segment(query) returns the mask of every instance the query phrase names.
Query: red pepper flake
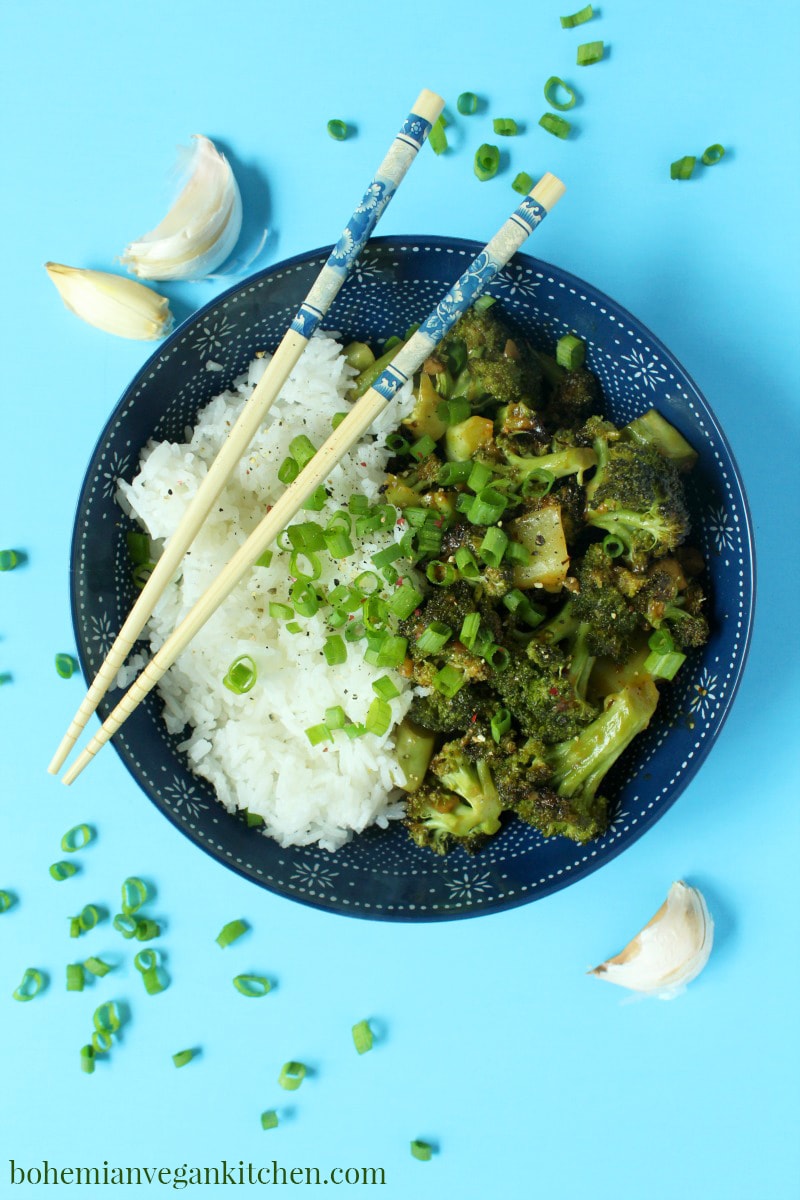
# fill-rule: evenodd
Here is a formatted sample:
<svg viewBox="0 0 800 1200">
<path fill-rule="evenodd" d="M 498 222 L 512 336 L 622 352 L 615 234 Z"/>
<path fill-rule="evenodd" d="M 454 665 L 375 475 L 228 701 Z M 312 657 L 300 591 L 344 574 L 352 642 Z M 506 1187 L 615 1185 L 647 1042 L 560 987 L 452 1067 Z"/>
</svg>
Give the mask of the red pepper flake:
<svg viewBox="0 0 800 1200">
<path fill-rule="evenodd" d="M 367 463 L 365 462 L 361 462 L 359 465 L 363 468 L 365 468 L 367 467 Z"/>
<path fill-rule="evenodd" d="M 476 713 L 474 713 L 471 718 L 471 723 L 476 723 L 478 718 Z"/>
<path fill-rule="evenodd" d="M 559 689 L 554 686 L 549 689 L 549 694 L 552 696 L 558 696 L 559 694 Z"/>
<path fill-rule="evenodd" d="M 441 528 L 443 524 L 443 519 L 439 518 L 434 521 L 434 525 L 438 528 Z"/>
</svg>

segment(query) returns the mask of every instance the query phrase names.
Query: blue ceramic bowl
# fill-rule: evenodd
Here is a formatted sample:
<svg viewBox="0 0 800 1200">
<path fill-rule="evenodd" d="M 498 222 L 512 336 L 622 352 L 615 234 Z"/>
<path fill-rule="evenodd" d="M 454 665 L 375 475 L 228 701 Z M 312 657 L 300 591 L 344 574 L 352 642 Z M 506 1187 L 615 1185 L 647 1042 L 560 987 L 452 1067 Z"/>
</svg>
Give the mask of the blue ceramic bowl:
<svg viewBox="0 0 800 1200">
<path fill-rule="evenodd" d="M 222 863 L 264 887 L 296 900 L 337 913 L 394 920 L 427 920 L 480 915 L 535 900 L 594 871 L 636 841 L 672 805 L 705 760 L 732 704 L 746 657 L 754 602 L 754 560 L 750 519 L 740 477 L 726 439 L 702 395 L 668 350 L 632 316 L 592 287 L 554 267 L 520 253 L 491 288 L 506 314 L 536 345 L 551 350 L 557 338 L 570 330 L 586 341 L 589 365 L 602 382 L 610 418 L 620 424 L 655 405 L 699 451 L 699 464 L 688 482 L 694 540 L 706 557 L 711 578 L 711 642 L 685 665 L 674 685 L 666 689 L 656 718 L 607 778 L 607 791 L 614 799 L 612 824 L 603 839 L 583 847 L 561 838 L 547 840 L 515 819 L 475 858 L 458 849 L 443 859 L 414 847 L 401 826 L 370 830 L 333 854 L 316 848 L 283 849 L 217 804 L 209 784 L 194 775 L 161 721 L 159 699 L 151 695 L 113 740 L 117 751 L 150 800 L 191 840 Z M 113 499 L 117 477 L 133 476 L 141 449 L 149 439 L 180 438 L 200 407 L 242 373 L 258 348 L 274 349 L 329 253 L 323 249 L 286 261 L 227 291 L 179 328 L 153 355 L 127 389 L 99 439 L 80 495 L 72 551 L 73 616 L 84 673 L 93 677 L 133 601 L 125 538 L 126 522 Z M 331 310 L 325 326 L 350 338 L 378 341 L 424 318 L 481 247 L 477 243 L 448 239 L 385 238 L 372 241 Z M 225 364 L 222 372 L 205 369 L 209 360 Z"/>
</svg>

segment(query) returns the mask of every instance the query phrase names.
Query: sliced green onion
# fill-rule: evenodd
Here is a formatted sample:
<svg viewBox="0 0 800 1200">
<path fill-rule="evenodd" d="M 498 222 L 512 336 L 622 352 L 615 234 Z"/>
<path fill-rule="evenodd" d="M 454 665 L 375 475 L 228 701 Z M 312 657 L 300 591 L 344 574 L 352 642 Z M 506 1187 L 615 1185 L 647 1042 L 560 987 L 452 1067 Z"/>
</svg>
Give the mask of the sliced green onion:
<svg viewBox="0 0 800 1200">
<path fill-rule="evenodd" d="M 172 1060 L 176 1068 L 181 1068 L 189 1063 L 195 1056 L 196 1051 L 192 1049 L 186 1049 L 172 1055 Z"/>
<path fill-rule="evenodd" d="M 419 1139 L 411 1140 L 410 1147 L 412 1157 L 420 1161 L 430 1161 L 433 1154 L 433 1147 L 428 1143 Z"/>
<path fill-rule="evenodd" d="M 156 565 L 152 560 L 136 565 L 131 574 L 131 577 L 135 587 L 139 590 L 143 589 L 148 581 Z"/>
<path fill-rule="evenodd" d="M 477 95 L 472 92 L 463 92 L 458 97 L 456 104 L 458 112 L 462 115 L 474 115 L 478 110 L 479 101 Z"/>
<path fill-rule="evenodd" d="M 465 461 L 444 463 L 437 473 L 437 482 L 446 487 L 461 483 L 465 483 L 469 477 L 473 467 L 472 461 L 468 459 Z M 407 509 L 403 513 L 410 521 L 410 513 L 415 510 Z M 420 511 L 427 517 L 427 510 L 421 509 Z"/>
<path fill-rule="evenodd" d="M 531 559 L 531 552 L 526 545 L 512 541 L 509 542 L 505 555 L 506 562 L 512 564 L 517 564 L 523 566 L 527 565 Z"/>
<path fill-rule="evenodd" d="M 96 977 L 103 977 L 111 971 L 113 967 L 97 957 L 91 956 L 84 961 L 83 967 Z"/>
<path fill-rule="evenodd" d="M 145 989 L 150 996 L 165 990 L 165 985 L 158 975 L 158 958 L 156 952 L 150 949 L 137 952 L 134 958 L 134 965 L 142 976 Z"/>
<path fill-rule="evenodd" d="M 437 408 L 437 415 L 448 425 L 452 425 L 459 424 L 469 418 L 471 411 L 471 407 L 467 399 L 459 397 L 440 403 Z M 464 465 L 459 462 L 459 466 Z M 468 466 L 469 460 L 466 461 Z"/>
<path fill-rule="evenodd" d="M 296 580 L 309 582 L 318 579 L 322 573 L 321 561 L 316 553 L 312 551 L 295 551 L 291 554 L 289 572 L 291 577 Z M 300 564 L 300 558 L 304 558 L 308 564 L 308 568 L 302 568 Z"/>
<path fill-rule="evenodd" d="M 56 881 L 63 881 L 71 877 L 77 873 L 79 869 L 76 864 L 70 862 L 62 861 L 51 864 L 49 868 L 49 872 L 52 878 Z"/>
<path fill-rule="evenodd" d="M 532 627 L 539 625 L 544 618 L 544 611 L 531 603 L 522 590 L 518 589 L 513 589 L 503 596 L 503 604 L 511 613 Z"/>
<path fill-rule="evenodd" d="M 483 651 L 482 656 L 489 665 L 496 671 L 503 671 L 510 665 L 510 656 L 508 651 L 500 645 L 495 644 L 491 644 Z"/>
<path fill-rule="evenodd" d="M 472 308 L 476 311 L 481 312 L 485 311 L 496 303 L 496 298 L 488 294 L 484 294 L 475 301 Z M 477 352 L 475 352 L 473 356 L 478 357 Z"/>
<path fill-rule="evenodd" d="M 299 1062 L 293 1061 L 288 1061 L 282 1065 L 278 1079 L 278 1083 L 283 1089 L 291 1091 L 298 1089 L 305 1078 L 307 1071 L 305 1065 Z"/>
<path fill-rule="evenodd" d="M 663 654 L 652 652 L 645 660 L 643 666 L 644 670 L 655 678 L 660 678 L 671 681 L 686 660 L 686 655 L 676 651 Z"/>
<path fill-rule="evenodd" d="M 479 580 L 481 574 L 479 565 L 472 551 L 467 547 L 461 547 L 456 551 L 455 558 L 455 563 L 462 577 L 468 581 L 473 582 Z"/>
<path fill-rule="evenodd" d="M 11 549 L 8 549 L 0 551 L 0 571 L 4 571 L 13 570 L 20 563 L 20 557 L 17 552 Z"/>
<path fill-rule="evenodd" d="M 367 497 L 361 494 L 355 493 L 348 498 L 348 509 L 351 514 L 357 515 L 366 513 L 370 507 L 370 503 Z"/>
<path fill-rule="evenodd" d="M 434 689 L 449 698 L 454 697 L 464 684 L 465 679 L 461 672 L 453 666 L 448 664 L 438 671 L 433 678 L 432 683 Z"/>
<path fill-rule="evenodd" d="M 21 982 L 12 994 L 14 999 L 21 1002 L 26 1002 L 32 1000 L 45 986 L 45 975 L 37 969 L 33 968 L 26 968 L 23 975 Z"/>
<path fill-rule="evenodd" d="M 268 1131 L 279 1126 L 279 1118 L 277 1112 L 274 1110 L 269 1110 L 262 1113 L 260 1118 L 262 1130 Z"/>
<path fill-rule="evenodd" d="M 442 530 L 433 526 L 424 526 L 415 534 L 415 541 L 419 555 L 423 557 L 429 557 L 438 554 L 441 548 L 443 536 Z"/>
<path fill-rule="evenodd" d="M 490 566 L 495 567 L 499 566 L 509 542 L 508 536 L 499 527 L 495 526 L 488 529 L 480 545 L 479 552 L 484 561 Z"/>
<path fill-rule="evenodd" d="M 130 561 L 135 565 L 148 562 L 151 558 L 150 541 L 149 537 L 144 533 L 137 531 L 128 531 L 126 534 L 126 544 Z"/>
<path fill-rule="evenodd" d="M 243 655 L 232 662 L 222 682 L 225 687 L 235 694 L 240 695 L 245 694 L 251 690 L 257 681 L 257 666 L 253 658 L 248 655 Z"/>
<path fill-rule="evenodd" d="M 362 1020 L 352 1026 L 352 1036 L 355 1047 L 359 1055 L 363 1054 L 373 1049 L 374 1037 L 368 1021 Z"/>
<path fill-rule="evenodd" d="M 548 132 L 559 138 L 564 139 L 568 137 L 571 130 L 571 124 L 565 119 L 552 113 L 544 113 L 537 123 Z"/>
<path fill-rule="evenodd" d="M 130 939 L 135 936 L 138 923 L 138 919 L 127 913 L 119 913 L 113 918 L 112 925 L 117 932 L 121 933 L 124 938 Z"/>
<path fill-rule="evenodd" d="M 471 524 L 492 525 L 498 521 L 503 514 L 508 504 L 507 498 L 494 487 L 490 485 L 483 488 L 474 498 L 466 514 Z"/>
<path fill-rule="evenodd" d="M 277 473 L 279 481 L 286 485 L 290 484 L 296 479 L 300 472 L 300 467 L 296 460 L 289 456 L 284 459 L 279 468 Z"/>
<path fill-rule="evenodd" d="M 322 723 L 305 728 L 304 731 L 311 745 L 315 746 L 323 742 L 332 740 L 332 735 L 326 724 Z"/>
<path fill-rule="evenodd" d="M 122 912 L 129 915 L 136 912 L 146 903 L 149 893 L 147 884 L 140 877 L 128 877 L 123 882 L 121 889 L 121 902 Z"/>
<path fill-rule="evenodd" d="M 272 983 L 264 976 L 252 974 L 240 974 L 233 978 L 233 985 L 239 993 L 248 998 L 261 998 L 265 996 L 271 991 Z"/>
<path fill-rule="evenodd" d="M 392 724 L 392 713 L 390 705 L 380 697 L 376 697 L 370 704 L 365 722 L 366 732 L 380 737 L 387 733 Z"/>
<path fill-rule="evenodd" d="M 420 655 L 427 655 L 438 653 L 452 636 L 452 629 L 443 622 L 433 621 L 426 628 L 417 640 L 416 647 Z"/>
<path fill-rule="evenodd" d="M 302 434 L 297 436 L 290 441 L 289 448 L 292 456 L 301 469 L 314 457 L 316 450 L 310 440 L 306 435 Z"/>
<path fill-rule="evenodd" d="M 258 813 L 246 810 L 245 815 L 246 823 L 249 828 L 263 826 L 265 823 L 263 816 Z"/>
<path fill-rule="evenodd" d="M 671 163 L 670 170 L 670 178 L 674 180 L 688 180 L 692 175 L 696 162 L 696 156 L 685 156 Z"/>
<path fill-rule="evenodd" d="M 94 1030 L 99 1033 L 113 1034 L 119 1031 L 122 1023 L 116 1002 L 108 1001 L 98 1006 L 93 1013 L 93 1022 Z"/>
<path fill-rule="evenodd" d="M 404 582 L 394 593 L 388 602 L 389 611 L 400 620 L 405 620 L 412 614 L 424 599 L 423 594 L 408 582 Z"/>
<path fill-rule="evenodd" d="M 474 647 L 480 627 L 481 620 L 479 612 L 468 613 L 464 619 L 459 636 L 459 639 L 468 650 Z"/>
<path fill-rule="evenodd" d="M 560 23 L 562 28 L 572 28 L 585 22 L 591 19 L 594 14 L 592 5 L 589 4 L 574 14 L 560 17 Z"/>
<path fill-rule="evenodd" d="M 398 455 L 404 454 L 408 452 L 410 448 L 410 444 L 408 440 L 397 432 L 388 434 L 385 440 L 385 445 L 393 454 Z"/>
<path fill-rule="evenodd" d="M 351 740 L 366 735 L 366 726 L 355 723 L 348 723 L 344 728 L 344 732 Z"/>
<path fill-rule="evenodd" d="M 327 501 L 327 492 L 324 485 L 319 485 L 303 503 L 301 508 L 305 511 L 312 511 L 319 512 L 323 510 Z"/>
<path fill-rule="evenodd" d="M 5 890 L 0 890 L 0 913 L 4 913 L 10 910 L 14 905 L 17 899 L 15 894 Z"/>
<path fill-rule="evenodd" d="M 68 964 L 66 968 L 66 991 L 83 991 L 85 980 L 83 964 Z"/>
<path fill-rule="evenodd" d="M 95 1055 L 107 1053 L 111 1048 L 113 1044 L 112 1035 L 104 1031 L 95 1031 L 92 1035 L 92 1040 L 91 1045 Z"/>
<path fill-rule="evenodd" d="M 377 568 L 381 569 L 389 565 L 403 557 L 403 549 L 399 544 L 395 543 L 372 555 L 371 560 Z"/>
<path fill-rule="evenodd" d="M 577 94 L 561 77 L 550 76 L 544 86 L 544 95 L 547 103 L 559 111 L 566 111 L 575 106 L 577 99 Z M 559 89 L 567 93 L 567 101 L 562 101 L 558 99 Z"/>
<path fill-rule="evenodd" d="M 325 549 L 325 540 L 324 531 L 320 525 L 312 521 L 305 521 L 289 527 L 287 531 L 288 540 L 292 548 L 305 554 L 311 552 Z"/>
<path fill-rule="evenodd" d="M 371 646 L 365 654 L 365 660 L 371 664 L 380 668 L 391 668 L 399 666 L 405 659 L 407 651 L 408 643 L 406 638 L 394 635 L 384 635 L 378 648 L 374 655 Z"/>
<path fill-rule="evenodd" d="M 516 120 L 507 118 L 495 118 L 493 121 L 493 130 L 496 135 L 501 136 L 517 136 L 519 129 Z"/>
<path fill-rule="evenodd" d="M 468 487 L 475 493 L 480 491 L 491 482 L 493 475 L 492 469 L 485 464 L 480 462 L 476 462 L 472 466 L 467 482 Z"/>
<path fill-rule="evenodd" d="M 370 595 L 380 590 L 381 586 L 381 581 L 378 575 L 373 572 L 365 571 L 358 575 L 354 581 L 353 587 L 363 597 Z"/>
<path fill-rule="evenodd" d="M 226 948 L 243 935 L 249 930 L 249 925 L 244 919 L 236 919 L 225 924 L 216 938 L 216 942 L 220 948 Z"/>
<path fill-rule="evenodd" d="M 385 629 L 389 616 L 389 611 L 387 602 L 377 595 L 370 595 L 365 601 L 363 607 L 363 622 L 367 632 L 377 632 Z"/>
<path fill-rule="evenodd" d="M 583 366 L 585 361 L 585 343 L 579 338 L 571 334 L 567 334 L 558 339 L 556 346 L 556 363 L 570 371 L 576 370 Z"/>
<path fill-rule="evenodd" d="M 345 641 L 351 643 L 362 640 L 366 635 L 362 625 L 358 622 L 353 620 L 345 627 L 344 634 Z"/>
<path fill-rule="evenodd" d="M 343 728 L 347 722 L 347 716 L 344 710 L 339 704 L 326 709 L 325 714 L 325 723 L 331 731 Z"/>
<path fill-rule="evenodd" d="M 648 645 L 651 651 L 657 654 L 664 655 L 668 654 L 675 650 L 675 645 L 672 637 L 667 629 L 658 629 L 652 634 L 648 640 Z"/>
<path fill-rule="evenodd" d="M 534 185 L 534 181 L 531 175 L 526 172 L 519 172 L 515 177 L 511 185 L 513 190 L 519 194 L 526 195 L 531 191 Z"/>
<path fill-rule="evenodd" d="M 69 935 L 72 939 L 81 936 L 81 929 L 78 917 L 69 918 L 70 923 L 69 930 Z"/>
<path fill-rule="evenodd" d="M 61 839 L 60 845 L 63 852 L 73 853 L 86 847 L 90 842 L 94 840 L 95 832 L 93 828 L 84 823 L 73 827 L 64 834 Z"/>
<path fill-rule="evenodd" d="M 273 551 L 267 549 L 263 554 L 256 559 L 253 565 L 263 567 L 269 567 L 272 561 L 273 555 Z"/>
<path fill-rule="evenodd" d="M 426 578 L 434 585 L 439 586 L 448 587 L 458 578 L 458 574 L 457 570 L 453 564 L 439 560 L 433 560 L 426 566 Z"/>
<path fill-rule="evenodd" d="M 603 539 L 602 546 L 605 553 L 611 558 L 616 558 L 621 556 L 625 550 L 625 543 L 618 537 L 612 534 L 607 534 Z"/>
<path fill-rule="evenodd" d="M 401 694 L 399 690 L 393 681 L 389 676 L 385 675 L 372 682 L 372 688 L 378 697 L 386 701 L 396 698 Z"/>
<path fill-rule="evenodd" d="M 302 633 L 302 628 L 297 621 L 292 621 L 287 623 L 285 627 L 288 632 L 293 635 Z"/>
<path fill-rule="evenodd" d="M 295 610 L 296 614 L 305 617 L 312 617 L 318 612 L 320 605 L 319 597 L 311 582 L 306 579 L 299 578 L 292 586 L 290 593 L 290 598 Z"/>
<path fill-rule="evenodd" d="M 600 61 L 604 55 L 604 41 L 594 41 L 579 45 L 577 52 L 577 66 L 592 65 Z"/>
<path fill-rule="evenodd" d="M 294 615 L 294 611 L 291 606 L 281 602 L 275 601 L 270 601 L 268 605 L 268 612 L 270 617 L 279 620 L 290 620 Z"/>
<path fill-rule="evenodd" d="M 147 918 L 137 920 L 135 935 L 136 940 L 143 941 L 148 941 L 160 936 L 161 928 L 157 921 Z"/>
<path fill-rule="evenodd" d="M 432 125 L 428 135 L 428 141 L 435 154 L 440 155 L 447 150 L 448 146 L 447 136 L 445 130 L 445 122 L 441 114 Z"/>
<path fill-rule="evenodd" d="M 347 658 L 347 650 L 341 635 L 335 634 L 327 636 L 322 650 L 326 661 L 329 666 L 334 666 L 345 662 Z"/>
<path fill-rule="evenodd" d="M 499 148 L 492 144 L 483 143 L 477 150 L 474 157 L 474 173 L 480 181 L 487 181 L 495 176 L 499 168 L 500 158 Z"/>
<path fill-rule="evenodd" d="M 87 932 L 96 927 L 101 919 L 101 910 L 92 903 L 83 907 L 77 918 L 81 932 Z"/>
<path fill-rule="evenodd" d="M 333 430 L 336 430 L 349 414 L 345 412 L 336 412 L 331 419 L 331 425 Z"/>
<path fill-rule="evenodd" d="M 410 450 L 411 455 L 419 461 L 427 457 L 435 451 L 436 443 L 430 435 L 426 434 L 411 445 Z"/>
<path fill-rule="evenodd" d="M 57 653 L 55 656 L 55 668 L 58 675 L 62 678 L 67 679 L 71 678 L 77 669 L 78 665 L 76 660 L 73 656 L 63 653 Z"/>
<path fill-rule="evenodd" d="M 86 1044 L 80 1049 L 80 1060 L 81 1070 L 85 1073 L 90 1074 L 94 1072 L 95 1068 L 95 1053 L 92 1045 Z"/>
<path fill-rule="evenodd" d="M 702 163 L 707 166 L 711 165 L 715 165 L 725 156 L 725 148 L 720 144 L 713 144 L 704 151 L 702 157 Z"/>
<path fill-rule="evenodd" d="M 344 121 L 337 119 L 332 119 L 327 122 L 326 128 L 329 136 L 333 139 L 338 141 L 342 141 L 347 139 L 349 133 L 349 129 L 347 125 Z"/>
<path fill-rule="evenodd" d="M 520 490 L 523 497 L 528 498 L 542 498 L 550 493 L 555 481 L 555 476 L 547 470 L 536 468 L 529 473 L 524 480 Z"/>
<path fill-rule="evenodd" d="M 491 720 L 491 728 L 492 736 L 495 742 L 499 743 L 503 735 L 507 733 L 511 727 L 511 715 L 508 709 L 504 708 L 500 708 L 494 715 Z"/>
</svg>

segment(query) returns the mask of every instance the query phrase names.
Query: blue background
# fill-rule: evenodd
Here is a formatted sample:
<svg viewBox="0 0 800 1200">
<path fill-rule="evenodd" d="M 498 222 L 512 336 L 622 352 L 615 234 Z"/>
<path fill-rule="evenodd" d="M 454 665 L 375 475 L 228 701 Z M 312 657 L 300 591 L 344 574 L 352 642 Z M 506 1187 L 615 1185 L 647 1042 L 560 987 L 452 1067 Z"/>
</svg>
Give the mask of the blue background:
<svg viewBox="0 0 800 1200">
<path fill-rule="evenodd" d="M 29 565 L 0 578 L 0 669 L 14 676 L 0 691 L 4 743 L 0 837 L 0 886 L 17 892 L 20 904 L 0 918 L 0 1194 L 34 1194 L 35 1188 L 8 1189 L 8 1164 L 212 1166 L 220 1161 L 385 1168 L 387 1197 L 594 1197 L 598 1200 L 783 1200 L 800 1195 L 797 999 L 798 710 L 797 563 L 798 104 L 796 49 L 800 26 L 795 0 L 763 3 L 609 0 L 593 24 L 563 32 L 557 18 L 569 1 L 506 7 L 469 0 L 379 5 L 235 3 L 7 3 L 0 19 L 4 167 L 2 288 L 4 456 L 0 480 L 0 545 L 26 548 Z M 202 855 L 144 799 L 111 750 L 67 793 L 44 769 L 81 696 L 81 680 L 56 677 L 53 653 L 74 650 L 68 604 L 68 551 L 75 500 L 96 437 L 119 394 L 153 348 L 104 336 L 65 312 L 41 265 L 47 259 L 102 269 L 167 211 L 174 147 L 203 131 L 230 153 L 247 210 L 243 251 L 270 230 L 258 267 L 334 240 L 421 86 L 455 100 L 467 88 L 488 99 L 488 114 L 457 120 L 448 156 L 424 150 L 378 232 L 488 238 L 514 205 L 510 182 L 517 170 L 561 174 L 569 194 L 531 242 L 529 251 L 592 282 L 640 317 L 676 353 L 714 407 L 739 459 L 753 510 L 759 560 L 759 602 L 750 662 L 733 712 L 706 766 L 656 828 L 601 871 L 554 896 L 504 914 L 438 926 L 383 925 L 319 913 L 263 892 Z M 652 915 L 677 877 L 702 886 L 717 922 L 717 943 L 706 973 L 675 1003 L 622 1004 L 622 993 L 583 974 L 617 949 Z M 78 947 L 120 962 L 116 972 L 79 995 L 64 992 L 64 965 L 79 956 L 65 921 L 87 901 L 115 907 L 121 879 L 135 872 L 155 883 L 172 986 L 159 997 L 145 997 L 129 947 L 105 924 Z M 96 1003 L 113 997 L 126 1002 L 131 1016 L 109 1062 L 87 1077 L 77 1067 Z M 545 78 L 560 73 L 580 88 L 574 136 L 562 143 L 538 128 Z M 495 180 L 481 185 L 471 173 L 473 149 L 490 137 L 492 115 L 524 121 L 524 135 L 502 144 L 511 162 Z M 79 820 L 99 830 L 75 879 L 58 885 L 47 876 L 62 833 Z M 719 141 L 729 148 L 723 163 L 685 183 L 669 181 L 669 162 Z M 279 980 L 278 990 L 262 1001 L 245 1001 L 230 988 L 232 974 L 257 968 Z M 232 280 L 164 286 L 182 319 Z M 50 973 L 48 992 L 23 1006 L 9 996 L 27 965 Z M 368 1015 L 384 1029 L 379 1047 L 360 1059 L 349 1042 L 351 1023 Z M 276 1087 L 279 1064 L 293 1056 L 315 1071 L 293 1096 Z M 213 942 L 222 922 L 244 916 L 253 932 L 223 953 Z M 601 37 L 610 48 L 602 64 L 576 69 L 576 44 Z M 434 1140 L 440 1153 L 427 1165 L 409 1157 L 409 1138 Z M 333 115 L 357 126 L 357 137 L 335 144 L 324 131 Z M 203 1047 L 198 1060 L 176 1072 L 169 1056 L 186 1045 Z M 258 1115 L 277 1105 L 285 1111 L 279 1131 L 262 1133 Z"/>
</svg>

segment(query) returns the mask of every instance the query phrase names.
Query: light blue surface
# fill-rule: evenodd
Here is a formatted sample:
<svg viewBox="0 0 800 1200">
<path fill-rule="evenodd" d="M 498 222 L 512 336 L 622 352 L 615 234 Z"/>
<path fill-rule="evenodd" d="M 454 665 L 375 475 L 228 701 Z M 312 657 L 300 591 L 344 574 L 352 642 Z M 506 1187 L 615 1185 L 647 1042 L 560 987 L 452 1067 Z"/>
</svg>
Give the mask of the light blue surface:
<svg viewBox="0 0 800 1200">
<path fill-rule="evenodd" d="M 5 731 L 0 886 L 18 893 L 19 906 L 0 917 L 1 1195 L 39 1194 L 32 1186 L 9 1187 L 8 1158 L 27 1166 L 217 1166 L 218 1162 L 385 1168 L 387 1197 L 547 1197 L 551 1200 L 792 1200 L 800 1191 L 797 1017 L 798 641 L 792 613 L 797 581 L 798 322 L 796 4 L 616 0 L 589 26 L 562 32 L 554 2 L 504 9 L 467 0 L 386 8 L 352 0 L 344 17 L 327 4 L 207 3 L 12 3 L 0 18 L 4 128 L 3 395 L 6 455 L 0 484 L 0 545 L 26 548 L 30 564 L 0 578 L 0 669 L 14 677 L 0 692 Z M 759 553 L 759 604 L 751 658 L 734 711 L 705 768 L 654 830 L 600 872 L 551 898 L 501 915 L 441 926 L 395 927 L 324 915 L 261 892 L 202 855 L 144 800 L 110 749 L 68 793 L 44 769 L 80 698 L 81 682 L 55 676 L 53 653 L 72 649 L 66 565 L 74 504 L 92 445 L 118 395 L 150 351 L 85 327 L 63 309 L 41 265 L 47 259 L 103 269 L 166 210 L 174 147 L 201 131 L 223 144 L 239 175 L 246 212 L 244 247 L 271 231 L 260 265 L 334 241 L 421 86 L 454 100 L 466 88 L 490 100 L 488 114 L 456 120 L 452 153 L 438 160 L 426 147 L 381 224 L 380 232 L 489 237 L 514 207 L 513 174 L 554 170 L 570 190 L 529 248 L 608 292 L 659 335 L 699 383 L 728 433 L 750 493 Z M 717 922 L 717 945 L 705 974 L 675 1003 L 622 1004 L 622 993 L 583 975 L 647 921 L 676 877 L 702 886 Z M 172 986 L 160 996 L 146 997 L 128 946 L 106 924 L 75 945 L 65 919 L 93 900 L 115 907 L 120 881 L 133 872 L 155 881 Z M 78 1071 L 95 1004 L 115 996 L 131 1010 L 122 1041 L 91 1078 Z M 561 143 L 538 128 L 544 79 L 558 73 L 580 89 L 576 137 Z M 492 115 L 525 121 L 524 135 L 500 144 L 511 164 L 486 185 L 472 176 L 471 153 L 491 136 Z M 79 820 L 97 825 L 77 878 L 58 885 L 47 876 L 64 830 Z M 80 995 L 64 992 L 64 964 L 92 953 L 119 959 L 120 969 Z M 723 163 L 685 184 L 669 181 L 669 161 L 718 141 L 731 148 Z M 280 982 L 265 1000 L 247 1001 L 231 989 L 231 976 L 257 968 Z M 164 286 L 181 318 L 230 282 Z M 348 1028 L 365 1015 L 380 1021 L 386 1036 L 371 1055 L 356 1057 Z M 50 972 L 49 991 L 24 1006 L 9 998 L 27 965 Z M 300 1058 L 315 1069 L 298 1093 L 282 1095 L 275 1081 L 285 1059 Z M 225 952 L 213 943 L 221 924 L 243 915 L 253 932 Z M 602 37 L 611 49 L 600 65 L 574 68 L 575 45 Z M 409 1138 L 435 1140 L 441 1152 L 427 1165 L 409 1157 Z M 293 1110 L 277 1132 L 261 1133 L 259 1113 L 276 1105 Z M 330 116 L 358 126 L 357 137 L 337 144 L 324 131 Z M 196 1044 L 203 1056 L 176 1072 L 170 1054 Z"/>
</svg>

